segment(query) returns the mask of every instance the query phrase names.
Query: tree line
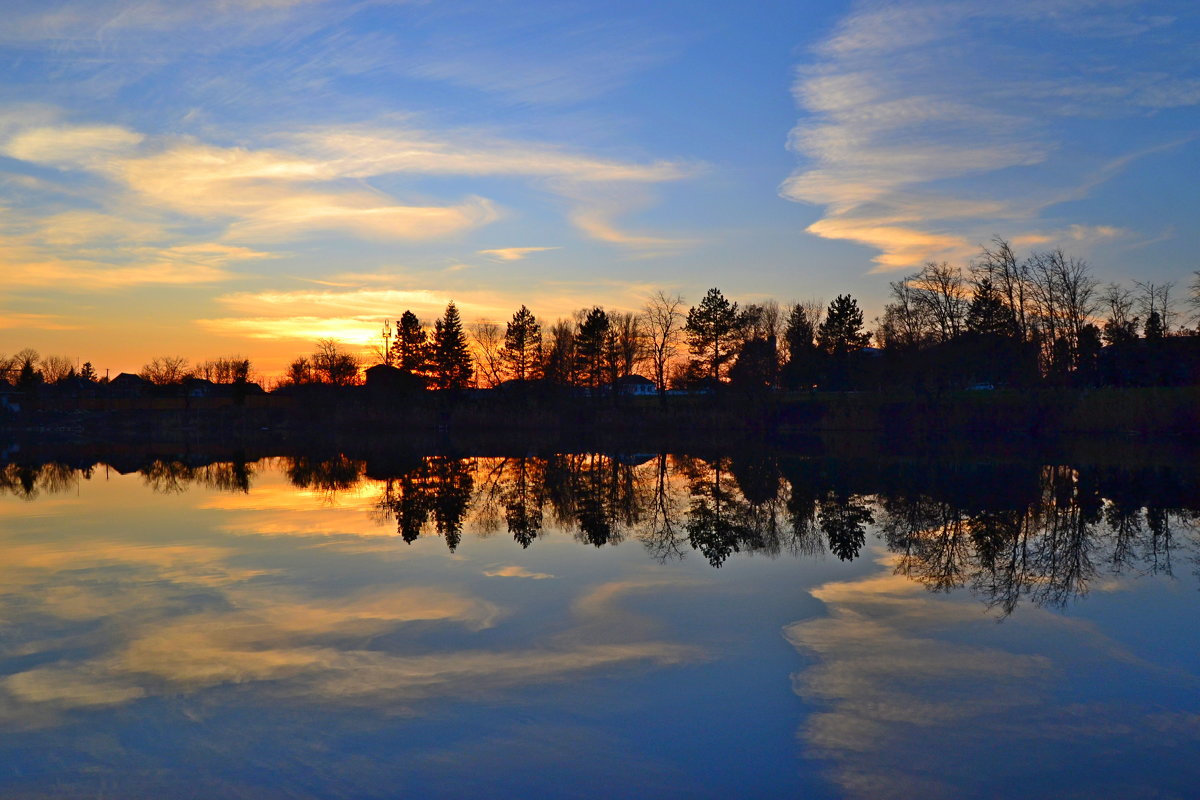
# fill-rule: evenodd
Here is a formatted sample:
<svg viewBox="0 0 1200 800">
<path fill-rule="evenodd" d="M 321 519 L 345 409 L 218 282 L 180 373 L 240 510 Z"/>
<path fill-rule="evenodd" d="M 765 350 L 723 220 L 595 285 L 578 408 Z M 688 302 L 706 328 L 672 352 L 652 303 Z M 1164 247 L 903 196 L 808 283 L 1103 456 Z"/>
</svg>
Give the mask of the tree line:
<svg viewBox="0 0 1200 800">
<path fill-rule="evenodd" d="M 1200 270 L 1180 293 L 1174 283 L 1100 284 L 1085 262 L 1056 249 L 1019 257 L 1008 241 L 995 237 L 967 267 L 932 262 L 890 285 L 889 301 L 869 329 L 856 299 L 844 293 L 827 304 L 813 300 L 781 306 L 775 299 L 740 306 L 713 287 L 691 308 L 678 293 L 654 292 L 637 313 L 594 306 L 547 324 L 522 304 L 504 324 L 481 319 L 466 327 L 454 302 L 430 326 L 409 309 L 387 323 L 371 355 L 365 358 L 334 339 L 319 339 L 313 352 L 291 361 L 280 385 L 327 384 L 344 387 L 362 382 L 364 366 L 380 364 L 395 370 L 415 388 L 439 390 L 494 387 L 509 382 L 600 390 L 637 374 L 648 378 L 662 395 L 669 389 L 710 390 L 726 385 L 747 390 L 908 386 L 1029 385 L 1039 382 L 1078 385 L 1151 385 L 1194 382 L 1200 365 L 1197 330 L 1181 322 L 1200 322 Z M 61 356 L 42 357 L 28 347 L 11 357 L 0 356 L 0 378 L 22 387 L 71 379 L 99 380 L 93 367 Z M 237 355 L 191 365 L 184 358 L 161 356 L 146 364 L 138 375 L 156 384 L 178 383 L 190 377 L 231 384 L 251 380 L 251 362 Z"/>
</svg>

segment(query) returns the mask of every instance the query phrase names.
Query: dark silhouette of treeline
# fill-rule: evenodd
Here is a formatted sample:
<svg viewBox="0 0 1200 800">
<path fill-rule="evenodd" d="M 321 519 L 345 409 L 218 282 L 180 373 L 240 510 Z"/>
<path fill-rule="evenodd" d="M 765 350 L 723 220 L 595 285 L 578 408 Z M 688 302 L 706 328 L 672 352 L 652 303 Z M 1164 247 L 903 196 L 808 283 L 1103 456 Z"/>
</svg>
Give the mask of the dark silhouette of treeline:
<svg viewBox="0 0 1200 800">
<path fill-rule="evenodd" d="M 483 320 L 466 327 L 453 301 L 430 327 L 408 309 L 384 326 L 372 367 L 335 340 L 322 338 L 310 355 L 298 357 L 269 395 L 254 380 L 250 359 L 230 355 L 192 367 L 179 357 L 156 357 L 139 372 L 102 380 L 88 362 L 77 370 L 69 359 L 24 350 L 0 361 L 0 428 L 48 430 L 63 428 L 104 439 L 137 434 L 143 425 L 160 435 L 227 436 L 229 431 L 272 430 L 283 436 L 450 430 L 477 436 L 577 437 L 596 431 L 634 435 L 769 435 L 786 430 L 874 430 L 909 436 L 1016 433 L 1040 436 L 1089 431 L 1135 431 L 1172 434 L 1200 434 L 1200 335 L 1181 324 L 1183 314 L 1171 284 L 1100 285 L 1083 262 L 1057 250 L 1018 256 L 1007 242 L 996 238 L 968 268 L 932 263 L 891 285 L 891 299 L 870 331 L 856 299 L 842 294 L 829 303 L 734 303 L 715 287 L 687 311 L 682 298 L 658 291 L 638 314 L 593 307 L 547 325 L 522 305 L 505 325 Z M 1200 272 L 1185 302 L 1200 311 Z"/>
<path fill-rule="evenodd" d="M 375 516 L 407 543 L 439 536 L 452 552 L 462 545 L 465 531 L 481 536 L 508 535 L 523 549 L 554 532 L 564 532 L 595 548 L 636 540 L 656 559 L 679 558 L 693 552 L 717 568 L 738 554 L 857 559 L 873 541 L 891 553 L 895 570 L 937 592 L 966 587 L 1005 615 L 1023 600 L 1058 606 L 1087 593 L 1092 582 L 1106 575 L 1172 572 L 1200 564 L 1200 471 L 1196 459 L 1075 465 L 1024 460 L 948 460 L 809 457 L 748 451 L 719 456 L 577 453 L 512 457 L 392 456 L 368 461 L 343 455 L 285 457 L 275 462 L 293 485 L 335 499 L 340 492 L 376 489 Z M 192 486 L 247 493 L 264 465 L 239 461 L 197 464 L 159 457 L 141 464 L 135 470 L 155 492 L 180 492 Z M 8 464 L 0 473 L 0 492 L 28 499 L 72 489 L 108 466 L 79 469 L 54 462 L 37 465 Z"/>
</svg>

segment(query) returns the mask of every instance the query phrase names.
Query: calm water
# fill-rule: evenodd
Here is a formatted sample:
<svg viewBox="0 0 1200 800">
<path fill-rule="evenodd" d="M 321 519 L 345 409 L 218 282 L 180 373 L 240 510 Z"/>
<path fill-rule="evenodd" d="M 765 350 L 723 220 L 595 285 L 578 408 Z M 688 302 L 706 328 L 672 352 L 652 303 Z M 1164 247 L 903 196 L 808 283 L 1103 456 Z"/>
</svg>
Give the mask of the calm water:
<svg viewBox="0 0 1200 800">
<path fill-rule="evenodd" d="M 850 797 L 1195 797 L 1200 781 L 1200 492 L 1194 466 L 1127 468 L 1012 462 L 952 464 L 765 458 L 569 455 L 547 459 L 431 458 L 369 464 L 342 458 L 189 465 L 167 460 L 120 466 L 8 465 L 0 474 L 0 797 Z"/>
</svg>

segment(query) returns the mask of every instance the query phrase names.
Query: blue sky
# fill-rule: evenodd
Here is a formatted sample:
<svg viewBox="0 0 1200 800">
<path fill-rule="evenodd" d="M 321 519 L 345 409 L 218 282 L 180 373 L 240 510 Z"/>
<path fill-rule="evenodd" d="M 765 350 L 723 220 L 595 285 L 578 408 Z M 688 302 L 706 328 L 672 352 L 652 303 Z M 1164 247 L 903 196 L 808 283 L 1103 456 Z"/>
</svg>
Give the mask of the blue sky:
<svg viewBox="0 0 1200 800">
<path fill-rule="evenodd" d="M 1100 280 L 1183 281 L 1200 265 L 1196 177 L 1200 172 L 1200 23 L 1194 2 L 1099 0 L 730 3 L 324 2 L 317 0 L 197 0 L 193 2 L 9 2 L 0 51 L 0 354 L 31 346 L 120 372 L 168 352 L 199 360 L 240 351 L 272 373 L 322 335 L 363 343 L 408 307 L 429 320 L 452 298 L 468 318 L 506 319 L 521 302 L 549 321 L 591 303 L 634 311 L 653 290 L 679 291 L 692 303 L 714 284 L 739 301 L 823 299 L 848 291 L 875 315 L 891 282 L 928 259 L 965 264 L 992 235 L 1006 236 L 1020 252 L 1059 246 L 1089 262 Z"/>
</svg>

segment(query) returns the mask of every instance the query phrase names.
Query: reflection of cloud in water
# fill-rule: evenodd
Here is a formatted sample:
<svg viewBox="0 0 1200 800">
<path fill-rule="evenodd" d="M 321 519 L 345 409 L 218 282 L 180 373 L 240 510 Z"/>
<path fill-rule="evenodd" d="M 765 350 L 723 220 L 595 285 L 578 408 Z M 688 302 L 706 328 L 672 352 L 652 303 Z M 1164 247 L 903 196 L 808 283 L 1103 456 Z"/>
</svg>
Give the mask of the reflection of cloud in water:
<svg viewBox="0 0 1200 800">
<path fill-rule="evenodd" d="M 539 580 L 544 579 L 551 579 L 556 576 L 548 573 L 532 572 L 524 567 L 515 565 L 498 567 L 485 570 L 483 574 L 489 577 L 502 577 L 519 578 Z"/>
<path fill-rule="evenodd" d="M 1060 749 L 1040 748 L 1034 739 L 1130 736 L 1129 709 L 1110 702 L 1054 704 L 1054 693 L 1062 676 L 1102 653 L 1109 659 L 1121 647 L 1086 624 L 1034 609 L 1005 624 L 1031 627 L 1019 641 L 1035 641 L 1038 652 L 1015 653 L 960 640 L 980 637 L 979 625 L 1002 634 L 969 598 L 930 594 L 903 576 L 888 574 L 822 585 L 811 593 L 827 605 L 828 616 L 792 624 L 783 630 L 789 642 L 816 662 L 793 678 L 796 693 L 817 707 L 799 732 L 813 756 L 830 760 L 834 778 L 850 797 L 879 798 L 990 796 L 982 788 L 992 780 L 1013 780 L 1026 773 L 1051 775 L 1054 765 L 1037 763 Z M 1144 676 L 1145 663 L 1129 657 L 1125 664 Z"/>
<path fill-rule="evenodd" d="M 19 727 L 55 724 L 64 712 L 124 704 L 145 697 L 197 692 L 227 685 L 252 684 L 257 695 L 339 705 L 360 705 L 397 713 L 422 700 L 466 696 L 566 679 L 588 670 L 644 664 L 675 664 L 699 657 L 694 648 L 639 636 L 646 624 L 626 624 L 633 618 L 610 601 L 625 588 L 652 587 L 652 582 L 607 586 L 586 595 L 575 608 L 577 624 L 544 640 L 504 649 L 479 649 L 469 635 L 492 626 L 507 613 L 490 601 L 453 590 L 415 586 L 354 589 L 348 594 L 314 597 L 305 586 L 250 579 L 276 572 L 229 564 L 243 553 L 229 548 L 163 542 L 163 547 L 118 541 L 82 539 L 65 548 L 61 543 L 15 542 L 4 574 L 25 576 L 21 584 L 38 590 L 0 596 L 0 614 L 12 623 L 38 618 L 44 639 L 19 643 L 20 654 L 37 662 L 0 680 L 0 720 Z M 404 652 L 412 640 L 406 633 L 449 624 L 461 627 L 460 644 L 433 652 Z M 518 566 L 494 570 L 508 576 L 541 577 Z M 69 651 L 88 654 L 48 663 Z M 79 570 L 87 570 L 92 580 L 79 582 Z"/>
</svg>

